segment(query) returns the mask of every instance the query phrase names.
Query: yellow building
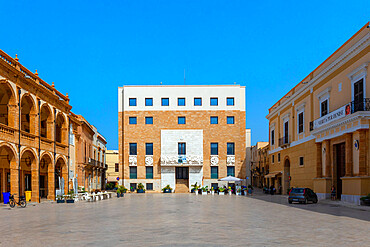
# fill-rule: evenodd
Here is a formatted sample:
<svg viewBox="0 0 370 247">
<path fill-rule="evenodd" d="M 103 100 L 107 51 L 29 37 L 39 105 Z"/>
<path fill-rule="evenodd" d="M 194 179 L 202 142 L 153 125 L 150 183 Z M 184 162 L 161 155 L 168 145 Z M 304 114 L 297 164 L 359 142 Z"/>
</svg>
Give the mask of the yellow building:
<svg viewBox="0 0 370 247">
<path fill-rule="evenodd" d="M 363 27 L 328 58 L 282 98 L 270 108 L 267 117 L 269 121 L 270 165 L 268 177 L 275 184 L 275 188 L 282 186 L 284 194 L 291 187 L 308 187 L 313 189 L 321 199 L 329 197 L 332 185 L 336 189 L 337 197 L 344 201 L 359 203 L 359 197 L 370 193 L 369 139 L 370 99 L 370 86 L 366 84 L 368 76 L 370 59 L 370 30 L 369 23 Z"/>
<path fill-rule="evenodd" d="M 107 181 L 108 183 L 111 182 L 115 183 L 118 182 L 117 177 L 119 177 L 119 154 L 118 150 L 107 150 L 106 153 L 106 159 L 107 169 L 106 173 L 107 177 Z"/>
<path fill-rule="evenodd" d="M 251 169 L 252 185 L 256 187 L 262 188 L 264 186 L 268 186 L 268 183 L 266 182 L 264 176 L 269 173 L 268 172 L 269 164 L 268 166 L 269 159 L 268 155 L 269 147 L 269 143 L 267 142 L 257 142 L 256 145 L 252 146 L 251 149 Z"/>
</svg>

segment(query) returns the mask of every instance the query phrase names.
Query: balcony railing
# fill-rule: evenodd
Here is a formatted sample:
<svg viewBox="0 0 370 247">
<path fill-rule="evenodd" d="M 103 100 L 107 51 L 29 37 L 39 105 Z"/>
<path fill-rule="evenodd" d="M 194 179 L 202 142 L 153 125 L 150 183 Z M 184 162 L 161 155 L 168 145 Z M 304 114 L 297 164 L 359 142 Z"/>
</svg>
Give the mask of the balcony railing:
<svg viewBox="0 0 370 247">
<path fill-rule="evenodd" d="M 290 143 L 290 138 L 287 134 L 287 136 L 285 136 L 281 138 L 279 138 L 279 146 L 281 147 L 288 146 Z"/>
<path fill-rule="evenodd" d="M 349 103 L 315 120 L 311 122 L 310 123 L 310 131 L 314 131 L 313 130 L 321 127 L 331 122 L 349 115 L 359 111 L 370 111 L 370 98 L 365 98 L 361 100 L 356 100 Z"/>
</svg>

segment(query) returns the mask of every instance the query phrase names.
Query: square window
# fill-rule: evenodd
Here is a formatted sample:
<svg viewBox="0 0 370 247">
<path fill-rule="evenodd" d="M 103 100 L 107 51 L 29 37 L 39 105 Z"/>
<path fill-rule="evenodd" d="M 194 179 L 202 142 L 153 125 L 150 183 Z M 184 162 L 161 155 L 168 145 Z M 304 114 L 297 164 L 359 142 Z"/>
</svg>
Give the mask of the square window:
<svg viewBox="0 0 370 247">
<path fill-rule="evenodd" d="M 211 179 L 218 179 L 218 167 L 216 166 L 211 166 Z"/>
<path fill-rule="evenodd" d="M 169 106 L 169 98 L 162 98 L 161 101 L 161 105 L 164 106 Z"/>
<path fill-rule="evenodd" d="M 234 116 L 227 116 L 227 124 L 234 124 L 235 123 Z"/>
<path fill-rule="evenodd" d="M 186 155 L 186 143 L 178 143 L 178 155 Z"/>
<path fill-rule="evenodd" d="M 185 106 L 185 98 L 178 98 L 178 106 Z"/>
<path fill-rule="evenodd" d="M 202 98 L 194 98 L 194 106 L 202 106 Z"/>
<path fill-rule="evenodd" d="M 145 117 L 145 124 L 153 124 L 153 117 Z"/>
<path fill-rule="evenodd" d="M 227 106 L 234 106 L 234 98 L 233 97 L 229 97 L 228 99 L 227 97 Z"/>
<path fill-rule="evenodd" d="M 299 157 L 299 165 L 302 166 L 304 165 L 304 157 Z"/>
<path fill-rule="evenodd" d="M 137 106 L 137 99 L 135 98 L 129 98 L 129 106 Z"/>
<path fill-rule="evenodd" d="M 210 98 L 210 105 L 213 106 L 218 106 L 218 98 Z"/>
<path fill-rule="evenodd" d="M 146 143 L 146 155 L 153 155 L 153 143 Z"/>
<path fill-rule="evenodd" d="M 115 163 L 115 172 L 119 172 L 119 163 Z"/>
<path fill-rule="evenodd" d="M 147 166 L 146 169 L 146 179 L 153 179 L 153 167 L 151 166 Z"/>
<path fill-rule="evenodd" d="M 227 155 L 235 155 L 235 143 L 227 143 Z"/>
<path fill-rule="evenodd" d="M 129 117 L 129 124 L 137 124 L 137 117 Z"/>
<path fill-rule="evenodd" d="M 227 176 L 235 176 L 235 167 L 233 166 L 228 166 L 227 169 Z"/>
<path fill-rule="evenodd" d="M 130 179 L 137 179 L 137 167 L 130 167 Z"/>
<path fill-rule="evenodd" d="M 153 98 L 145 98 L 145 105 L 148 106 L 153 106 Z"/>
<path fill-rule="evenodd" d="M 137 143 L 130 143 L 129 146 L 129 154 L 132 155 L 137 155 Z"/>
<path fill-rule="evenodd" d="M 186 124 L 186 118 L 184 117 L 178 117 L 178 124 Z"/>
<path fill-rule="evenodd" d="M 151 191 L 149 190 L 153 190 L 153 183 L 147 183 L 146 186 L 146 190 Z"/>
<path fill-rule="evenodd" d="M 218 124 L 218 117 L 216 116 L 211 116 L 210 119 L 210 124 Z"/>
<path fill-rule="evenodd" d="M 218 155 L 218 143 L 211 143 L 211 155 Z"/>
</svg>

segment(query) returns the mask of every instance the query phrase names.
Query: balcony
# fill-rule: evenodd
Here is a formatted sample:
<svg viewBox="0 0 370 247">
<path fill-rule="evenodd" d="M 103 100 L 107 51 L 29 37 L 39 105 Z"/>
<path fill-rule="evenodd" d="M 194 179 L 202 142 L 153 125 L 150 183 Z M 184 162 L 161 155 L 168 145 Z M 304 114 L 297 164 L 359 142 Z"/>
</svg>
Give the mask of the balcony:
<svg viewBox="0 0 370 247">
<path fill-rule="evenodd" d="M 279 138 L 279 147 L 286 147 L 290 145 L 290 136 L 286 135 L 288 136 L 285 136 L 281 138 Z"/>
<path fill-rule="evenodd" d="M 317 119 L 311 122 L 310 123 L 310 131 L 312 131 L 328 124 L 336 120 L 344 117 L 351 114 L 361 111 L 370 111 L 370 98 L 363 98 L 365 99 L 353 101 Z"/>
</svg>

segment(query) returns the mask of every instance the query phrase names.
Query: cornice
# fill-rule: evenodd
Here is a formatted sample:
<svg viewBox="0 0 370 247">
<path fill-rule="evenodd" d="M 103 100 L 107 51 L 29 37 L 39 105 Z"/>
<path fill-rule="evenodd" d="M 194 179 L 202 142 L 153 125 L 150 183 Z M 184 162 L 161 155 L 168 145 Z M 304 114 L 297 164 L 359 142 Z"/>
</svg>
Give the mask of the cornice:
<svg viewBox="0 0 370 247">
<path fill-rule="evenodd" d="M 270 113 L 266 117 L 268 120 L 275 116 L 280 110 L 285 108 L 289 104 L 290 104 L 300 97 L 309 90 L 317 85 L 334 71 L 338 69 L 348 61 L 358 54 L 368 46 L 370 45 L 370 33 L 368 33 L 355 44 L 346 51 L 338 58 L 335 60 L 313 78 L 311 79 L 310 83 L 305 84 L 287 100 L 279 105 Z"/>
</svg>

